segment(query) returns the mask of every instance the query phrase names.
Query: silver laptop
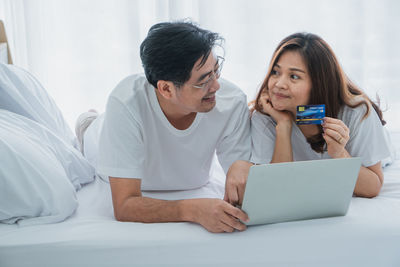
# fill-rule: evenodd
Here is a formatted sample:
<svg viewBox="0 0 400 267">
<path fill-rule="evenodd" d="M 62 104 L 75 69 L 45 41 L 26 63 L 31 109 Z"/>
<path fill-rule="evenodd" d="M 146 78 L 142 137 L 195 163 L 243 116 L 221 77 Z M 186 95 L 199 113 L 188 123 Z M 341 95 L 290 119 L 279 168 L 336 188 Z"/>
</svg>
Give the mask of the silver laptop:
<svg viewBox="0 0 400 267">
<path fill-rule="evenodd" d="M 344 159 L 335 159 L 304 161 L 258 165 L 252 166 L 250 169 L 243 199 L 242 208 L 248 215 L 250 220 L 247 225 L 265 224 L 308 219 L 335 216 L 342 216 L 346 214 L 350 203 L 361 164 L 361 158 L 346 158 Z"/>
</svg>

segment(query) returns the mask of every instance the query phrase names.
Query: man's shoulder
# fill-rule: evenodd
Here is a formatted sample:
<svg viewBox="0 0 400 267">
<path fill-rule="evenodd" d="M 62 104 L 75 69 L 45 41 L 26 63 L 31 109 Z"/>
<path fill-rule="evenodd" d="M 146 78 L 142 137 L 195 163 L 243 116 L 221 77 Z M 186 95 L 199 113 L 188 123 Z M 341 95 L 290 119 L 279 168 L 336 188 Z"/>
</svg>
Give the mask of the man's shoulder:
<svg viewBox="0 0 400 267">
<path fill-rule="evenodd" d="M 134 74 L 127 77 L 120 81 L 110 94 L 110 98 L 116 99 L 123 103 L 126 103 L 138 98 L 146 97 L 146 91 L 152 86 L 148 82 L 144 74 L 140 73 L 141 74 Z"/>
<path fill-rule="evenodd" d="M 244 92 L 235 84 L 225 79 L 221 78 L 219 81 L 220 85 L 220 89 L 217 91 L 217 95 L 219 98 L 234 99 L 240 100 L 242 101 L 246 101 L 246 96 Z"/>
<path fill-rule="evenodd" d="M 225 79 L 220 79 L 219 81 L 220 85 L 220 89 L 218 90 L 216 94 L 217 102 L 217 109 L 221 111 L 225 110 L 229 110 L 238 109 L 238 107 L 246 107 L 247 109 L 247 97 L 245 94 L 238 86 L 231 82 Z"/>
</svg>

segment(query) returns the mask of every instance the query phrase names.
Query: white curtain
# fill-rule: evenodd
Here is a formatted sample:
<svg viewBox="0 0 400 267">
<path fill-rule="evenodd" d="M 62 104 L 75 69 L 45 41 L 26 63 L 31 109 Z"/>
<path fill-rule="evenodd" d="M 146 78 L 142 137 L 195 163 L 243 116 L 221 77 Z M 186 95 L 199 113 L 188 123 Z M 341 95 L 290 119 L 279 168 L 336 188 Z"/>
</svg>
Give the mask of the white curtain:
<svg viewBox="0 0 400 267">
<path fill-rule="evenodd" d="M 18 61 L 18 65 L 24 68 L 28 68 L 27 57 L 27 51 L 28 53 L 26 36 L 25 21 L 24 4 L 22 0 L 0 0 L 0 20 L 4 20 L 5 24 L 8 43 L 14 63 Z"/>
<path fill-rule="evenodd" d="M 400 74 L 400 53 L 398 47 L 400 40 L 400 2 L 396 0 L 296 0 L 276 1 L 254 0 L 70 0 L 0 0 L 0 17 L 5 23 L 15 64 L 26 68 L 37 76 L 57 102 L 71 126 L 79 114 L 92 107 L 104 112 L 107 96 L 120 80 L 130 74 L 142 71 L 139 55 L 139 47 L 150 26 L 157 22 L 187 18 L 191 18 L 203 27 L 221 33 L 226 39 L 226 61 L 224 65 L 223 76 L 238 84 L 248 96 L 249 100 L 253 99 L 262 80 L 273 51 L 281 39 L 294 32 L 305 31 L 318 34 L 331 45 L 348 75 L 374 99 L 377 92 L 383 101 L 382 106 L 389 109 L 384 114 L 390 129 L 400 130 L 399 116 L 400 112 Z"/>
</svg>

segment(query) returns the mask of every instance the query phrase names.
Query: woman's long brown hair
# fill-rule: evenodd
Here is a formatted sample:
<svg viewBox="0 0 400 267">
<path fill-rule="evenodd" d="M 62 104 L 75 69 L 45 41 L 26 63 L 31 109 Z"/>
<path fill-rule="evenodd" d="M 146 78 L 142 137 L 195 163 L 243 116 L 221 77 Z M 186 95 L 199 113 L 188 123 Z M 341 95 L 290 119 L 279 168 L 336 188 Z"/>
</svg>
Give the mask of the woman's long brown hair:
<svg viewBox="0 0 400 267">
<path fill-rule="evenodd" d="M 282 40 L 275 51 L 269 66 L 267 74 L 261 86 L 254 104 L 254 109 L 262 113 L 262 107 L 259 103 L 259 99 L 264 91 L 268 91 L 268 82 L 273 68 L 278 61 L 281 55 L 286 51 L 297 51 L 302 57 L 308 70 L 312 86 L 308 104 L 325 104 L 327 117 L 337 118 L 340 110 L 345 105 L 354 108 L 364 104 L 367 110 L 363 118 L 367 117 L 370 111 L 371 104 L 381 120 L 382 125 L 387 124 L 383 119 L 382 112 L 378 106 L 370 100 L 366 94 L 359 88 L 351 82 L 342 69 L 335 55 L 329 45 L 321 38 L 315 34 L 307 33 L 295 33 Z M 319 133 L 307 139 L 314 151 L 321 153 L 325 151 L 326 143 L 322 136 L 322 126 L 318 125 L 319 129 Z"/>
</svg>

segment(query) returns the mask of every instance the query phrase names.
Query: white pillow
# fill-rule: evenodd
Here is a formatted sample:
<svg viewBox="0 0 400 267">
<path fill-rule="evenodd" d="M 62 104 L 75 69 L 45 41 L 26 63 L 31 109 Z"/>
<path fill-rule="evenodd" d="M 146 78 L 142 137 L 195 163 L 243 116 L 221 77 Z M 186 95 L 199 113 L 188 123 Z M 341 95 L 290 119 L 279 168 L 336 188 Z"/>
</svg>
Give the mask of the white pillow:
<svg viewBox="0 0 400 267">
<path fill-rule="evenodd" d="M 48 94 L 41 84 L 29 73 L 18 67 L 11 65 L 0 63 L 0 109 L 8 110 L 31 119 L 43 125 L 52 131 L 67 143 L 77 147 L 77 143 L 75 135 L 72 132 L 54 101 Z"/>
<path fill-rule="evenodd" d="M 90 183 L 94 180 L 95 174 L 95 169 L 82 154 L 71 145 L 67 143 L 45 127 L 38 123 L 27 118 L 5 110 L 0 110 L 0 132 L 14 132 L 18 133 L 17 137 L 26 142 L 32 142 L 33 139 L 38 144 L 46 148 L 57 159 L 59 164 L 63 167 L 65 173 L 70 181 L 74 186 L 76 190 L 80 189 L 82 184 Z M 4 165 L 1 162 L 0 165 Z"/>
<path fill-rule="evenodd" d="M 56 155 L 57 153 L 43 138 L 34 131 L 30 131 L 30 127 L 34 122 L 24 117 L 19 118 L 15 124 L 14 121 L 18 115 L 7 116 L 13 114 L 4 110 L 0 112 L 0 222 L 5 223 L 13 223 L 17 222 L 20 225 L 31 225 L 45 223 L 53 223 L 62 221 L 72 214 L 78 206 L 76 192 L 68 177 L 63 167 Z"/>
</svg>

